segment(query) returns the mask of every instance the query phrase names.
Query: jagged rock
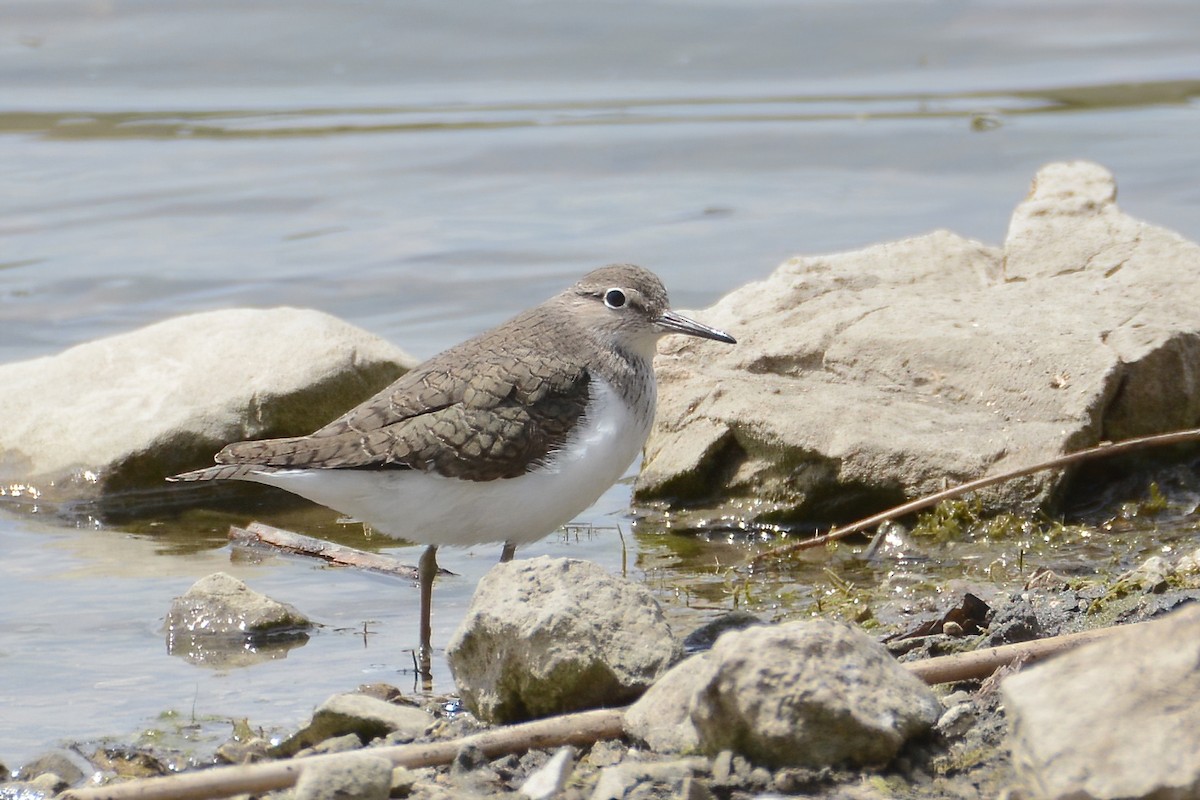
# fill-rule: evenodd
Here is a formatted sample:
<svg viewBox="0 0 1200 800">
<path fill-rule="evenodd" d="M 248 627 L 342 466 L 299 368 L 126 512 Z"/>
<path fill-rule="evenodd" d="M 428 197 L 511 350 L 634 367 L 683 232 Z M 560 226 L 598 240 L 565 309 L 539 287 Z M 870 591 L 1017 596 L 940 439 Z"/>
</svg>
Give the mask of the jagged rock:
<svg viewBox="0 0 1200 800">
<path fill-rule="evenodd" d="M 448 644 L 447 658 L 463 701 L 478 717 L 490 722 L 509 722 L 598 707 L 621 705 L 638 696 L 680 656 L 680 647 L 651 592 L 639 585 L 612 575 L 593 563 L 574 559 L 538 558 L 497 565 L 482 578 L 464 619 Z"/>
<path fill-rule="evenodd" d="M 332 696 L 319 706 L 306 726 L 273 749 L 273 755 L 292 755 L 300 750 L 327 740 L 352 734 L 357 736 L 361 745 L 377 738 L 397 734 L 410 741 L 424 734 L 435 719 L 422 709 L 392 703 L 365 694 L 346 693 Z"/>
<path fill-rule="evenodd" d="M 25 484 L 24 494 L 44 502 L 86 499 L 133 489 L 162 488 L 164 476 L 212 463 L 212 455 L 229 441 L 309 433 L 388 384 L 414 364 L 413 358 L 384 340 L 316 310 L 277 309 L 238 309 L 191 314 L 74 347 L 54 356 L 0 366 L 0 485 Z"/>
<path fill-rule="evenodd" d="M 1112 800 L 1116 798 L 1179 798 L 1200 796 L 1200 669 L 1200 605 L 1193 604 L 1158 621 L 1123 629 L 1111 637 L 1026 669 L 1005 679 L 1001 687 L 1010 724 L 1010 741 L 1015 771 L 1033 799 Z"/>
<path fill-rule="evenodd" d="M 1004 248 L 989 247 L 944 231 L 843 254 L 794 258 L 765 280 L 738 289 L 698 316 L 738 336 L 738 347 L 722 348 L 676 336 L 663 339 L 658 356 L 659 408 L 635 490 L 640 499 L 676 499 L 697 509 L 691 518 L 723 515 L 735 524 L 853 516 L 955 483 L 1022 467 L 1099 442 L 1196 426 L 1200 418 L 1200 247 L 1171 232 L 1128 217 L 1115 205 L 1115 179 L 1098 164 L 1076 162 L 1049 165 L 1038 172 L 1031 194 L 1015 211 Z M 1020 507 L 1051 506 L 1073 473 L 1051 470 L 991 488 L 982 496 L 991 503 Z M 675 515 L 676 527 L 690 518 Z"/>
<path fill-rule="evenodd" d="M 929 688 L 898 664 L 883 647 L 856 629 L 841 623 L 817 619 L 774 626 L 757 626 L 723 635 L 695 672 L 696 689 L 689 708 L 703 750 L 713 755 L 729 749 L 760 765 L 772 767 L 814 767 L 844 765 L 878 766 L 889 762 L 907 740 L 932 728 L 941 713 L 941 705 Z"/>
</svg>

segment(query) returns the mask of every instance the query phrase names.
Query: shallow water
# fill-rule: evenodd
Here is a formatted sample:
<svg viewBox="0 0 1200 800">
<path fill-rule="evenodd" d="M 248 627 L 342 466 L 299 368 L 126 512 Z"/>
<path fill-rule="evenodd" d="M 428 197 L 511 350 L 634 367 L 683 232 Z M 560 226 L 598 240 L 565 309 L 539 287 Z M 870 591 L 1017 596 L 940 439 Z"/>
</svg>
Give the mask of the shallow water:
<svg viewBox="0 0 1200 800">
<path fill-rule="evenodd" d="M 1199 5 L 1177 2 L 711 2 L 456 4 L 197 2 L 10 0 L 0 49 L 0 150 L 8 179 L 0 203 L 0 361 L 31 358 L 180 313 L 235 305 L 316 307 L 339 315 L 424 357 L 557 291 L 589 267 L 622 259 L 660 272 L 679 307 L 700 307 L 797 253 L 823 253 L 945 228 L 995 244 L 1038 166 L 1057 159 L 1092 158 L 1116 172 L 1125 210 L 1200 240 Z M 280 557 L 246 559 L 223 543 L 229 518 L 164 518 L 101 526 L 0 511 L 0 535 L 9 555 L 0 571 L 0 758 L 11 766 L 60 739 L 134 735 L 173 710 L 215 737 L 233 717 L 268 726 L 296 724 L 329 693 L 376 680 L 410 688 L 416 590 L 403 582 Z M 753 546 L 740 540 L 667 537 L 627 526 L 628 487 L 617 486 L 580 520 L 599 526 L 592 536 L 553 536 L 523 553 L 583 556 L 648 581 L 681 628 L 749 599 L 774 614 L 807 607 L 829 587 L 826 570 L 862 581 L 886 578 L 837 554 L 821 554 L 753 598 L 732 566 Z M 303 646 L 251 666 L 215 670 L 168 655 L 160 627 L 171 598 L 215 569 L 225 569 L 326 625 Z M 437 586 L 435 641 L 444 645 L 494 551 L 474 548 L 443 553 L 442 564 L 461 575 Z M 337 530 L 331 514 L 270 512 L 262 518 L 312 533 Z M 953 573 L 949 561 L 918 580 L 936 581 Z M 450 688 L 444 662 L 437 663 L 436 683 Z M 415 548 L 386 548 L 412 562 Z"/>
</svg>

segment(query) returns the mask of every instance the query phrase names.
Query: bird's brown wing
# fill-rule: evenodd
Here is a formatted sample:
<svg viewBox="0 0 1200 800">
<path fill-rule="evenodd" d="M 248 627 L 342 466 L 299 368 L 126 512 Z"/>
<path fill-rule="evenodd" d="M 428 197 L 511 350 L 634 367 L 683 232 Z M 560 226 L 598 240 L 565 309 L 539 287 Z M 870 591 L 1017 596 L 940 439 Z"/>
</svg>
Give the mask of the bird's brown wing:
<svg viewBox="0 0 1200 800">
<path fill-rule="evenodd" d="M 477 353 L 465 363 L 456 360 L 457 347 L 409 373 L 374 397 L 309 436 L 229 444 L 215 457 L 219 465 L 255 465 L 280 469 L 413 469 L 477 482 L 519 476 L 564 445 L 575 422 L 585 413 L 589 396 L 588 370 L 563 358 L 518 347 L 502 353 Z"/>
</svg>

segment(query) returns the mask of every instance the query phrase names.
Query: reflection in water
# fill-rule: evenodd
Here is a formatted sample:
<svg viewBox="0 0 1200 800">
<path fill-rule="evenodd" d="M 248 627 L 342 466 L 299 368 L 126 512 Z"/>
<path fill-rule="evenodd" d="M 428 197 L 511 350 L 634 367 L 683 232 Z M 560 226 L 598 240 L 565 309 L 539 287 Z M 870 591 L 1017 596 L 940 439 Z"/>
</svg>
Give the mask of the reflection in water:
<svg viewBox="0 0 1200 800">
<path fill-rule="evenodd" d="M 167 652 L 195 665 L 219 670 L 245 667 L 264 662 L 284 659 L 291 650 L 305 645 L 309 640 L 309 635 L 302 631 L 277 632 L 270 634 L 227 634 L 193 633 L 182 631 L 168 631 L 166 637 Z"/>
</svg>

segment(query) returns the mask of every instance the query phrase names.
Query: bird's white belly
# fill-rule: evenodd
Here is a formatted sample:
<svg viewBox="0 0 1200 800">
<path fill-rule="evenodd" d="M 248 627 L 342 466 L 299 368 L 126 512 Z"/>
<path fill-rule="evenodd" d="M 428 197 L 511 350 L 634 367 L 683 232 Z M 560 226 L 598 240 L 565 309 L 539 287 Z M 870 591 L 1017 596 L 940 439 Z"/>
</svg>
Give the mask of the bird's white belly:
<svg viewBox="0 0 1200 800">
<path fill-rule="evenodd" d="M 542 467 L 518 477 L 477 482 L 410 470 L 305 469 L 248 474 L 244 479 L 279 487 L 350 516 L 380 532 L 424 544 L 464 546 L 490 542 L 530 543 L 548 535 L 594 503 L 602 493 L 621 477 L 639 453 L 648 434 L 652 413 L 638 417 L 604 381 L 592 378 L 590 404 L 577 432 Z"/>
</svg>

